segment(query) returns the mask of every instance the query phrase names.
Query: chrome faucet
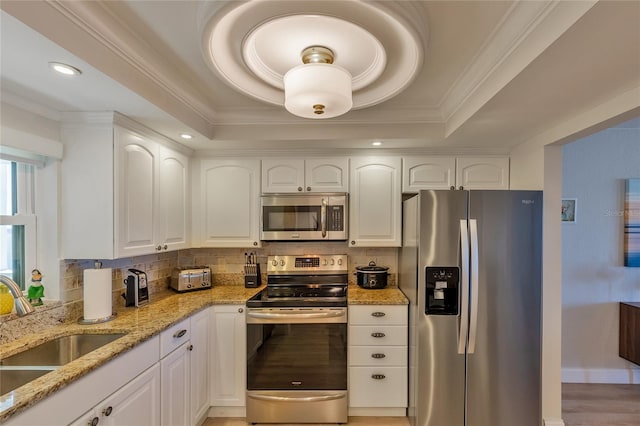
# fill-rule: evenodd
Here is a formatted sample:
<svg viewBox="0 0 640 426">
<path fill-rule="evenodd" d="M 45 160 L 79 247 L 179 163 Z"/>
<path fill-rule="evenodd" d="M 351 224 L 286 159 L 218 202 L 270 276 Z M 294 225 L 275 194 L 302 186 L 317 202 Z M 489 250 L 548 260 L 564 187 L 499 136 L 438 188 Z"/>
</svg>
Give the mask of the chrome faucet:
<svg viewBox="0 0 640 426">
<path fill-rule="evenodd" d="M 0 275 L 0 282 L 6 285 L 10 292 L 14 298 L 16 312 L 18 316 L 24 316 L 35 311 L 32 305 L 27 301 L 17 283 L 16 283 L 10 278 L 4 275 Z"/>
</svg>

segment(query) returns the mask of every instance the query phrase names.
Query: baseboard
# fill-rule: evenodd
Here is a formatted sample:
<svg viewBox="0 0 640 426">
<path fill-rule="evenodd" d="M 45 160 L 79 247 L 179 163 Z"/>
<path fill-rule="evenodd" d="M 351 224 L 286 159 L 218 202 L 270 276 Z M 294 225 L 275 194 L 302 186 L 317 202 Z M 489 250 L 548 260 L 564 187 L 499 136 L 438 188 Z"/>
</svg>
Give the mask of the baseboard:
<svg viewBox="0 0 640 426">
<path fill-rule="evenodd" d="M 224 407 L 216 406 L 211 406 L 208 412 L 208 417 L 219 418 L 238 417 L 242 417 L 242 418 L 246 417 L 246 408 L 243 406 L 228 406 Z"/>
<path fill-rule="evenodd" d="M 402 408 L 390 407 L 386 408 L 374 407 L 349 407 L 348 412 L 348 416 L 363 416 L 368 417 L 368 416 L 391 417 L 406 417 L 406 408 Z"/>
<path fill-rule="evenodd" d="M 562 419 L 544 419 L 543 423 L 544 425 L 545 426 L 564 426 L 565 424 Z"/>
<path fill-rule="evenodd" d="M 567 383 L 592 383 L 615 384 L 640 384 L 640 368 L 620 369 L 592 369 L 570 368 L 562 368 L 562 382 Z"/>
</svg>

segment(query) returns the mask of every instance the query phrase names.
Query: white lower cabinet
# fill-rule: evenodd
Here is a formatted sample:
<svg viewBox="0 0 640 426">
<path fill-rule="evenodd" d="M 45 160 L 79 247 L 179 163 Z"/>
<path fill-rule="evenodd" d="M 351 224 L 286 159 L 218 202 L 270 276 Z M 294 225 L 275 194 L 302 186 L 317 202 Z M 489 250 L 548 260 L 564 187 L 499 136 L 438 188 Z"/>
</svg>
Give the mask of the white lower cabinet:
<svg viewBox="0 0 640 426">
<path fill-rule="evenodd" d="M 171 426 L 184 425 L 188 425 L 190 421 L 190 403 L 189 399 L 190 371 L 190 359 L 189 352 L 191 344 L 188 340 L 160 361 L 161 375 L 161 425 Z"/>
<path fill-rule="evenodd" d="M 214 305 L 211 311 L 211 333 L 210 350 L 212 363 L 210 377 L 210 405 L 216 409 L 221 416 L 232 414 L 237 415 L 237 411 L 226 409 L 219 409 L 219 407 L 245 407 L 246 377 L 246 330 L 245 309 L 244 305 Z"/>
<path fill-rule="evenodd" d="M 190 389 L 191 411 L 191 425 L 197 424 L 202 418 L 206 417 L 209 407 L 209 361 L 210 311 L 214 308 L 209 308 L 195 314 L 190 318 L 191 334 L 191 343 L 193 347 L 191 353 L 191 370 L 190 374 L 191 378 Z"/>
<path fill-rule="evenodd" d="M 348 353 L 349 375 L 349 415 L 403 415 L 407 406 L 408 388 L 408 354 L 407 350 L 408 336 L 408 322 L 407 305 L 351 305 L 349 309 L 349 334 Z"/>
<path fill-rule="evenodd" d="M 84 415 L 71 424 L 72 426 L 99 425 L 118 425 L 155 426 L 160 424 L 160 407 L 159 403 L 160 385 L 160 367 L 156 364 L 131 381 Z"/>
</svg>

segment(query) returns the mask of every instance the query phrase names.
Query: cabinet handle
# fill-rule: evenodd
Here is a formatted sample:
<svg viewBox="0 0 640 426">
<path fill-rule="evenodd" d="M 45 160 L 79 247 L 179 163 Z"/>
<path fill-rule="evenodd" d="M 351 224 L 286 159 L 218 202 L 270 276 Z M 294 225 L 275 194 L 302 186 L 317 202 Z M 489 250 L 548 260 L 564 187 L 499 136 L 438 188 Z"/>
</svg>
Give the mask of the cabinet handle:
<svg viewBox="0 0 640 426">
<path fill-rule="evenodd" d="M 387 377 L 383 374 L 372 374 L 372 379 L 379 380 L 385 379 Z"/>
<path fill-rule="evenodd" d="M 90 426 L 97 426 L 99 423 L 99 417 L 93 417 L 87 424 Z"/>
<path fill-rule="evenodd" d="M 302 187 L 298 187 L 297 190 L 300 192 L 302 192 L 303 188 Z"/>
<path fill-rule="evenodd" d="M 112 413 L 113 409 L 112 406 L 108 406 L 107 408 L 102 411 L 102 414 L 108 417 Z"/>
<path fill-rule="evenodd" d="M 381 359 L 386 357 L 387 356 L 383 353 L 375 353 L 371 354 L 371 357 L 375 359 Z"/>
<path fill-rule="evenodd" d="M 307 192 L 310 192 L 311 191 L 311 187 L 308 186 L 306 189 Z"/>
<path fill-rule="evenodd" d="M 244 311 L 243 308 L 238 308 L 238 312 L 241 313 L 245 312 Z"/>
<path fill-rule="evenodd" d="M 188 347 L 187 345 L 187 350 L 189 351 L 193 351 L 193 346 L 191 343 Z"/>
<path fill-rule="evenodd" d="M 187 332 L 187 331 L 185 328 L 174 333 L 173 336 L 175 338 L 180 338 L 184 336 Z"/>
<path fill-rule="evenodd" d="M 384 317 L 386 314 L 383 312 L 374 312 L 370 314 L 372 315 L 370 316 L 377 317 Z"/>
<path fill-rule="evenodd" d="M 370 334 L 372 335 L 371 336 L 375 338 L 381 338 L 385 337 L 385 333 L 381 332 L 374 332 Z"/>
</svg>

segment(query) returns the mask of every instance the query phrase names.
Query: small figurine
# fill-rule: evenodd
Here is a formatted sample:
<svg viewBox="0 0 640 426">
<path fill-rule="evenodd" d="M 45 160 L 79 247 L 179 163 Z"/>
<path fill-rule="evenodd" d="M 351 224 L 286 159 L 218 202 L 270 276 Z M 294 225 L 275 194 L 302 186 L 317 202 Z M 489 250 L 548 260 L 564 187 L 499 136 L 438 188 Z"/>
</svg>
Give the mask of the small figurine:
<svg viewBox="0 0 640 426">
<path fill-rule="evenodd" d="M 43 304 L 42 297 L 44 297 L 44 288 L 42 284 L 42 276 L 41 272 L 37 269 L 33 269 L 31 281 L 32 283 L 29 287 L 27 296 L 30 303 L 34 306 L 39 306 Z"/>
</svg>

